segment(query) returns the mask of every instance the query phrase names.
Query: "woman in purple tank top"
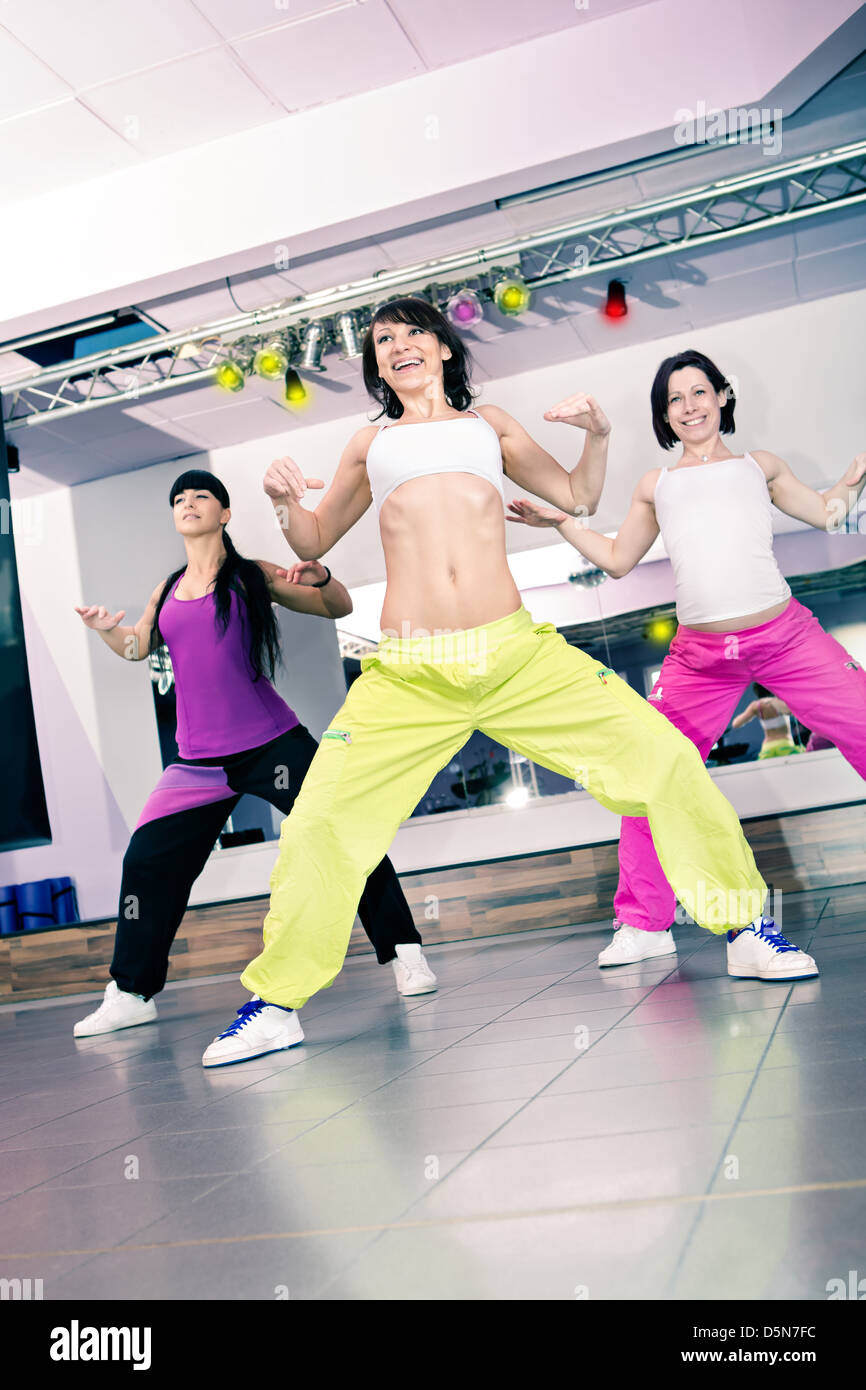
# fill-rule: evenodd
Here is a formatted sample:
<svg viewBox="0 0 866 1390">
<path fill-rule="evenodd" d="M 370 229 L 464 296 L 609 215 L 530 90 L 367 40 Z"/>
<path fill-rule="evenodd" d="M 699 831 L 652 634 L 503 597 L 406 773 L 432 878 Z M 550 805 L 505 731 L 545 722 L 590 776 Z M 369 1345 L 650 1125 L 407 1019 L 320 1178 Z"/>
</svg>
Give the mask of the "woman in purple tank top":
<svg viewBox="0 0 866 1390">
<path fill-rule="evenodd" d="M 734 457 L 720 436 L 734 432 L 734 390 L 714 362 L 692 349 L 663 360 L 652 385 L 651 405 L 654 434 L 663 449 L 683 448 L 673 468 L 649 470 L 637 483 L 629 513 L 614 539 L 592 532 L 561 511 L 523 499 L 510 505 L 510 520 L 537 526 L 553 526 L 590 561 L 616 579 L 631 571 L 661 533 L 675 572 L 679 627 L 648 699 L 708 757 L 752 681 L 760 681 L 807 725 L 835 744 L 850 763 L 866 778 L 866 671 L 792 594 L 773 556 L 771 505 L 819 529 L 838 530 L 866 484 L 866 454 L 858 454 L 838 484 L 821 494 L 801 482 L 782 459 L 763 449 Z M 676 953 L 671 927 L 677 897 L 661 867 L 646 817 L 622 818 L 613 941 L 598 956 L 603 968 Z M 787 942 L 771 921 L 727 934 L 728 973 L 736 977 L 787 980 L 818 975 L 814 959 Z"/>
<path fill-rule="evenodd" d="M 229 495 L 221 481 L 208 471 L 188 470 L 173 483 L 169 498 L 177 531 L 183 538 L 188 561 L 154 590 L 143 615 L 134 626 L 121 626 L 124 611 L 112 614 L 97 605 L 75 610 L 121 658 L 139 661 L 167 646 L 176 683 L 178 759 L 167 767 L 145 805 L 124 858 L 114 955 L 103 1004 L 74 1027 L 75 1036 L 92 1036 L 156 1020 L 154 997 L 165 985 L 170 948 L 185 911 L 193 883 L 200 874 L 228 817 L 243 793 L 259 796 L 288 816 L 319 745 L 271 684 L 280 653 L 279 633 L 271 604 L 334 620 L 353 611 L 348 592 L 319 561 L 300 562 L 287 570 L 239 555 L 225 528 L 230 518 Z M 421 941 L 392 864 L 386 856 L 369 876 L 357 912 L 381 963 L 392 962 L 401 994 L 431 993 L 437 984 L 421 952 Z M 294 1016 L 295 1043 L 304 1037 Z"/>
</svg>

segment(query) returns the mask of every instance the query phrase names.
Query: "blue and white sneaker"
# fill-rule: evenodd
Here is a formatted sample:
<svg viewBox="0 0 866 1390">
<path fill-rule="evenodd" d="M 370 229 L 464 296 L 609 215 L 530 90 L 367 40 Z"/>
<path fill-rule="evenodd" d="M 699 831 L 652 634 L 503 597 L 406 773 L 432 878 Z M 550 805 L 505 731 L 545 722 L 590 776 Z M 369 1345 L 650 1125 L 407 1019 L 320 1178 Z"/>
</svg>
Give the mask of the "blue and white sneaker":
<svg viewBox="0 0 866 1390">
<path fill-rule="evenodd" d="M 727 954 L 728 974 L 735 977 L 783 981 L 817 976 L 819 971 L 813 958 L 788 941 L 775 925 L 773 919 L 761 919 L 759 930 L 754 924 L 739 930 L 733 940 L 730 931 L 727 936 Z"/>
<path fill-rule="evenodd" d="M 240 1008 L 233 1023 L 211 1043 L 203 1055 L 202 1062 L 204 1067 L 220 1066 L 240 1062 L 295 1046 L 303 1041 L 304 1035 L 296 1012 L 281 1006 L 269 1004 L 254 995 L 251 1000 Z"/>
</svg>

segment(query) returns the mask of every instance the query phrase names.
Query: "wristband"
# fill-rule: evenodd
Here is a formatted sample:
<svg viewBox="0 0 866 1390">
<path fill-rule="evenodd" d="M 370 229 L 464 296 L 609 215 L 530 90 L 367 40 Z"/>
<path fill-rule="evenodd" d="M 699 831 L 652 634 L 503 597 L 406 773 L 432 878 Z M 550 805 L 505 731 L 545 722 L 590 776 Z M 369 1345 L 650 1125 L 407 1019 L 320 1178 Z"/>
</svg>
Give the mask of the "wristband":
<svg viewBox="0 0 866 1390">
<path fill-rule="evenodd" d="M 328 576 L 324 580 L 310 586 L 312 587 L 323 588 L 331 581 L 332 575 L 330 570 L 326 565 L 324 567 Z"/>
</svg>

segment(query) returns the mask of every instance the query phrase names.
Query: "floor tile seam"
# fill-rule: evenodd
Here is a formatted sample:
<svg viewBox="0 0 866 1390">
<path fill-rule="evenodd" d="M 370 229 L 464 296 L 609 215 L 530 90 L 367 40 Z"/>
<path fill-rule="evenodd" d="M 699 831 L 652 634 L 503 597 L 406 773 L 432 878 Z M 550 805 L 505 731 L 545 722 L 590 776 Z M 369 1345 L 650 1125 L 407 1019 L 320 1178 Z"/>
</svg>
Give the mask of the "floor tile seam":
<svg viewBox="0 0 866 1390">
<path fill-rule="evenodd" d="M 561 1204 L 554 1207 L 523 1208 L 485 1213 L 473 1213 L 406 1221 L 402 1216 L 393 1221 L 364 1223 L 351 1226 L 312 1228 L 306 1230 L 251 1233 L 238 1236 L 206 1237 L 177 1241 L 169 1241 L 64 1250 L 48 1250 L 17 1252 L 0 1252 L 0 1261 L 19 1259 L 58 1258 L 77 1255 L 92 1256 L 122 1253 L 141 1253 L 153 1250 L 180 1249 L 213 1245 L 229 1245 L 277 1240 L 306 1239 L 361 1233 L 380 1233 L 395 1230 L 485 1224 L 515 1220 L 530 1220 L 665 1206 L 685 1206 L 806 1195 L 825 1192 L 840 1192 L 866 1189 L 866 1177 L 862 1178 L 791 1185 L 734 1192 L 714 1193 L 700 1192 L 611 1199 L 585 1203 Z M 214 1191 L 221 1184 L 217 1184 L 188 1205 L 192 1205 Z M 130 1235 L 141 1234 L 146 1226 Z"/>
<path fill-rule="evenodd" d="M 353 1104 L 357 1104 L 359 1100 L 367 1098 L 367 1095 L 375 1094 L 376 1090 L 384 1089 L 391 1081 L 404 1078 L 428 1061 L 433 1059 L 429 1058 L 425 1058 L 422 1062 L 416 1063 L 415 1066 L 411 1066 L 404 1071 L 380 1085 L 363 1097 L 359 1097 Z M 508 1005 L 502 1014 L 498 1015 L 482 1024 L 479 1024 L 477 1029 L 471 1030 L 464 1038 L 459 1040 L 461 1044 L 465 1042 L 467 1038 L 474 1036 L 476 1032 L 480 1032 L 492 1023 L 500 1021 L 514 1006 Z M 454 1042 L 440 1049 L 435 1052 L 435 1058 L 439 1057 L 453 1048 L 457 1047 L 458 1043 Z M 538 991 L 523 1002 L 529 1002 L 539 994 L 543 993 L 543 989 Z M 485 1068 L 489 1070 L 498 1068 Z M 484 1070 L 481 1067 L 476 1070 Z"/>
<path fill-rule="evenodd" d="M 181 1209 L 193 1205 L 198 1201 L 211 1195 L 239 1175 L 234 1174 L 226 1176 L 215 1176 L 215 1181 L 209 1185 L 206 1189 L 188 1202 L 184 1203 L 179 1203 L 156 1219 L 148 1220 L 124 1237 L 124 1241 L 108 1249 L 94 1252 L 94 1259 L 103 1254 L 117 1254 L 125 1249 L 125 1242 L 136 1236 L 143 1234 L 152 1227 L 169 1218 Z"/>
<path fill-rule="evenodd" d="M 715 1182 L 728 1153 L 735 1134 L 751 1097 L 759 1074 L 778 1030 L 780 1021 L 793 991 L 791 984 L 773 1027 L 768 1035 L 766 1043 L 757 1062 L 745 1095 L 724 1141 L 721 1154 L 710 1176 L 705 1195 L 710 1196 Z M 689 1251 L 696 1236 L 706 1208 L 701 1207 L 696 1211 L 694 1220 L 681 1249 L 666 1286 L 666 1297 L 670 1295 L 678 1280 Z"/>
<path fill-rule="evenodd" d="M 141 1133 L 133 1135 L 124 1140 L 120 1141 L 100 1154 L 94 1155 L 75 1164 L 69 1170 L 63 1170 L 61 1174 L 56 1174 L 52 1177 L 31 1185 L 13 1196 L 19 1197 L 28 1193 L 44 1187 L 58 1176 L 64 1176 L 87 1164 L 101 1158 L 107 1157 L 121 1149 L 125 1148 L 146 1138 L 150 1138 L 162 1132 L 161 1125 L 156 1125 L 155 1127 L 141 1131 Z M 27 1154 L 30 1150 L 7 1150 L 2 1152 Z M 188 1131 L 192 1133 L 207 1133 L 210 1131 Z M 51 1148 L 64 1147 L 62 1145 L 44 1146 Z M 24 1132 L 32 1134 L 35 1130 Z M 78 1142 L 74 1140 L 70 1143 Z"/>
<path fill-rule="evenodd" d="M 0 1143 L 5 1143 L 9 1140 L 28 1134 L 34 1133 L 39 1129 L 82 1113 L 86 1110 L 116 1099 L 131 1095 L 138 1086 L 145 1085 L 150 1083 L 137 1083 L 127 1090 L 85 1104 L 41 1122 L 10 1134 L 2 1136 Z M 176 1102 L 151 1102 L 155 1104 L 171 1104 Z M 0 1152 L 18 1152 L 18 1150 L 0 1150 Z M 46 1145 L 47 1148 L 59 1147 L 63 1145 Z M 71 1143 L 79 1142 L 72 1139 Z M 177 1104 L 184 1104 L 180 1100 Z"/>
</svg>

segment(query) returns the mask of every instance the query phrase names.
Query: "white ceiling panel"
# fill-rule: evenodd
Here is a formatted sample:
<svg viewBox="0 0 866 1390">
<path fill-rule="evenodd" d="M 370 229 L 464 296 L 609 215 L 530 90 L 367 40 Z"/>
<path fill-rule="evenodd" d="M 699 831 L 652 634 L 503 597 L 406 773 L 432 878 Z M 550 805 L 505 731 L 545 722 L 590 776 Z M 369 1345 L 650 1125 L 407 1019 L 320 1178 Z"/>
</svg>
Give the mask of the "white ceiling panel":
<svg viewBox="0 0 866 1390">
<path fill-rule="evenodd" d="M 627 318 L 617 321 L 608 319 L 599 311 L 586 312 L 573 321 L 574 330 L 589 353 L 605 352 L 676 333 L 692 333 L 694 326 L 693 317 L 677 305 L 661 307 L 633 301 Z"/>
<path fill-rule="evenodd" d="M 0 88 L 0 120 L 36 109 L 71 96 L 72 92 L 68 85 L 23 46 L 9 33 L 0 28 L 0 70 L 4 78 Z M 4 14 L 0 8 L 0 18 Z"/>
<path fill-rule="evenodd" d="M 706 285 L 678 285 L 677 292 L 685 313 L 696 323 L 711 322 L 748 315 L 754 312 L 757 303 L 763 313 L 796 302 L 798 296 L 793 264 L 789 261 L 727 275 L 724 279 L 716 280 L 714 276 Z"/>
<path fill-rule="evenodd" d="M 510 230 L 522 234 L 566 221 L 588 219 L 607 214 L 612 210 L 642 201 L 644 196 L 636 177 L 626 176 L 595 183 L 589 182 L 573 189 L 522 203 L 512 203 L 501 210 Z"/>
<path fill-rule="evenodd" d="M 73 99 L 17 119 L 3 129 L 2 168 L 2 193 L 5 201 L 38 196 L 49 186 L 55 188 L 62 184 L 74 184 L 105 173 L 139 163 L 142 157 L 95 115 Z"/>
<path fill-rule="evenodd" d="M 814 255 L 800 257 L 793 268 L 800 297 L 804 299 L 823 297 L 866 286 L 866 246 L 862 243 Z"/>
<path fill-rule="evenodd" d="M 391 7 L 430 67 L 444 66 L 505 48 L 547 34 L 605 19 L 618 12 L 654 2 L 654 0 L 592 0 L 579 9 L 573 0 L 534 0 L 530 3 L 505 3 L 501 0 L 438 0 L 433 5 L 427 0 L 390 0 Z M 519 70 L 514 77 L 519 82 Z"/>
<path fill-rule="evenodd" d="M 3 0 L 0 23 L 66 81 L 78 90 L 220 43 L 220 36 L 187 0 L 103 0 L 37 0 Z"/>
<path fill-rule="evenodd" d="M 424 65 L 383 0 L 368 0 L 362 5 L 338 9 L 309 22 L 275 30 L 263 36 L 235 42 L 234 46 L 249 69 L 291 112 L 402 81 L 424 71 Z"/>
<path fill-rule="evenodd" d="M 300 289 L 290 280 L 290 271 L 283 275 L 275 271 L 266 270 L 253 273 L 233 275 L 229 277 L 232 295 L 244 312 L 249 312 L 295 298 L 300 294 Z"/>
<path fill-rule="evenodd" d="M 397 263 L 391 260 L 389 255 L 377 241 L 367 239 L 352 243 L 347 249 L 339 248 L 315 257 L 306 257 L 296 262 L 290 259 L 285 274 L 298 288 L 298 292 L 308 294 L 369 277 L 380 271 L 394 267 Z M 287 250 L 291 257 L 291 245 Z"/>
<path fill-rule="evenodd" d="M 241 69 L 233 56 L 221 49 L 214 49 L 89 89 L 80 99 L 120 135 L 147 157 L 158 156 L 266 123 L 285 114 L 279 104 L 267 97 Z"/>
<path fill-rule="evenodd" d="M 267 400 L 260 397 L 253 397 L 216 409 L 211 409 L 184 416 L 184 423 L 198 435 L 209 441 L 210 447 L 221 447 L 248 442 L 253 443 L 260 438 L 284 431 L 290 427 L 291 413 L 276 400 Z"/>
<path fill-rule="evenodd" d="M 285 27 L 306 21 L 323 11 L 350 7 L 356 4 L 356 0 L 322 0 L 194 0 L 196 7 L 227 40 L 246 37 L 279 27 Z"/>
<path fill-rule="evenodd" d="M 486 379 L 493 379 L 518 373 L 582 355 L 581 344 L 571 320 L 566 318 L 554 325 L 534 331 L 516 332 L 500 336 L 493 343 L 480 344 L 471 348 L 473 360 L 483 372 Z M 473 381 L 477 383 L 481 378 L 478 372 L 473 372 Z"/>
<path fill-rule="evenodd" d="M 759 235 L 744 235 L 702 247 L 687 248 L 663 258 L 667 266 L 667 273 L 672 280 L 689 281 L 690 270 L 696 282 L 714 281 L 746 273 L 753 269 L 791 262 L 795 253 L 796 223 L 767 229 Z M 639 275 L 653 274 L 651 263 L 636 268 Z"/>
<path fill-rule="evenodd" d="M 472 210 L 415 227 L 401 229 L 378 239 L 378 244 L 387 255 L 389 262 L 398 265 L 407 265 L 506 239 L 512 230 L 506 215 L 494 206 L 480 211 Z"/>
<path fill-rule="evenodd" d="M 803 219 L 794 226 L 794 245 L 798 257 L 824 253 L 835 248 L 853 246 L 866 240 L 866 203 L 859 203 L 848 208 L 817 217 Z M 861 247 L 862 251 L 866 259 L 866 247 Z"/>
</svg>

